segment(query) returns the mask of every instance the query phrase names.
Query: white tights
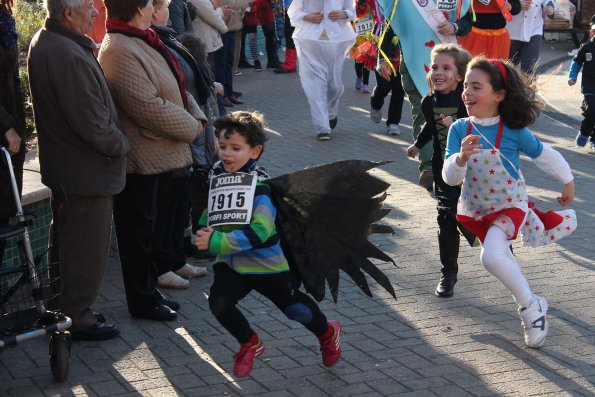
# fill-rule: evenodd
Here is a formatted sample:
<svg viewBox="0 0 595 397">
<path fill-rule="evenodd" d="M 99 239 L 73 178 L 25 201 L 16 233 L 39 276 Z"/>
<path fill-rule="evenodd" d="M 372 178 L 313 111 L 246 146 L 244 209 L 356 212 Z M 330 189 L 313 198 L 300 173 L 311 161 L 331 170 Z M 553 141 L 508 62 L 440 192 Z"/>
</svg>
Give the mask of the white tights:
<svg viewBox="0 0 595 397">
<path fill-rule="evenodd" d="M 504 231 L 496 226 L 491 226 L 488 231 L 482 246 L 480 257 L 481 262 L 487 271 L 499 279 L 502 284 L 510 291 L 518 305 L 522 307 L 527 306 L 533 298 L 533 294 L 525 277 L 522 273 L 519 265 L 510 249 L 511 242 Z"/>
</svg>

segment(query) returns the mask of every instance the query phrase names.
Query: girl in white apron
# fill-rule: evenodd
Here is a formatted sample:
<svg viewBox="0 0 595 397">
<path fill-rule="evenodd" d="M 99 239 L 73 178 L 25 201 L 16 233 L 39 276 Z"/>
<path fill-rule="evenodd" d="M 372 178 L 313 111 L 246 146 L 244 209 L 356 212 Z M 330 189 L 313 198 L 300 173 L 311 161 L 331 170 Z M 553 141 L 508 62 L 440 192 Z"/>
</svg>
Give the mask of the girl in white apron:
<svg viewBox="0 0 595 397">
<path fill-rule="evenodd" d="M 520 151 L 532 159 L 537 166 L 564 184 L 558 202 L 563 206 L 570 204 L 574 197 L 574 181 L 569 165 L 558 152 L 538 140 L 526 127 L 535 121 L 542 106 L 535 98 L 534 90 L 516 68 L 507 62 L 476 57 L 468 65 L 462 97 L 470 117 L 454 122 L 449 132 L 442 176 L 446 183 L 453 186 L 463 183 L 457 210 L 457 220 L 478 237 L 482 243 L 481 264 L 510 291 L 519 307 L 518 311 L 522 320 L 526 345 L 536 348 L 544 344 L 549 326 L 546 316 L 548 305 L 545 299 L 533 293 L 510 249 L 511 244 L 521 232 L 525 244 L 535 246 L 552 243 L 569 234 L 576 228 L 576 216 L 573 210 L 543 213 L 534 209 L 527 196 L 524 179 L 520 169 Z"/>
</svg>

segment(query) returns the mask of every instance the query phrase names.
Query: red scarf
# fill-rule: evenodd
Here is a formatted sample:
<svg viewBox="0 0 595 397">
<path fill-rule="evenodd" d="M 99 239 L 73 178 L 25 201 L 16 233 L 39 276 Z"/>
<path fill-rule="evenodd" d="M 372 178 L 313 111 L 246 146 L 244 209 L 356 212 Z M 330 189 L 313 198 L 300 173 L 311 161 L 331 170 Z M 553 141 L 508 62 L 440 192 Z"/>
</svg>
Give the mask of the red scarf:
<svg viewBox="0 0 595 397">
<path fill-rule="evenodd" d="M 161 40 L 155 31 L 151 29 L 142 30 L 131 26 L 122 20 L 112 18 L 106 20 L 107 33 L 120 33 L 128 36 L 141 38 L 158 51 L 163 56 L 177 81 L 185 109 L 188 109 L 188 102 L 186 94 L 186 88 L 184 75 L 180 65 L 175 57 Z"/>
</svg>

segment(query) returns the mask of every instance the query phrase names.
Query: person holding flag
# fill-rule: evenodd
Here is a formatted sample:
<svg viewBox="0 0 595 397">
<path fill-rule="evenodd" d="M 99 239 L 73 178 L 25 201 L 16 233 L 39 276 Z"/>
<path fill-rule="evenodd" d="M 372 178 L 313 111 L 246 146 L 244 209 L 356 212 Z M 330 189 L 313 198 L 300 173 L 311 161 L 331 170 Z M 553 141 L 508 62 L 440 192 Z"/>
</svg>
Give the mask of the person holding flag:
<svg viewBox="0 0 595 397">
<path fill-rule="evenodd" d="M 379 8 L 399 39 L 402 55 L 399 70 L 402 77 L 402 84 L 412 106 L 413 120 L 413 138 L 417 138 L 425 121 L 421 109 L 421 100 L 429 91 L 428 83 L 426 77 L 429 67 L 431 50 L 438 44 L 457 43 L 457 37 L 464 36 L 471 31 L 471 16 L 468 12 L 471 0 L 378 0 Z M 433 146 L 429 143 L 418 152 L 420 177 L 419 184 L 431 192 L 433 188 L 432 160 Z M 387 77 L 392 73 L 396 73 L 392 68 L 392 62 L 379 63 L 379 74 Z"/>
</svg>

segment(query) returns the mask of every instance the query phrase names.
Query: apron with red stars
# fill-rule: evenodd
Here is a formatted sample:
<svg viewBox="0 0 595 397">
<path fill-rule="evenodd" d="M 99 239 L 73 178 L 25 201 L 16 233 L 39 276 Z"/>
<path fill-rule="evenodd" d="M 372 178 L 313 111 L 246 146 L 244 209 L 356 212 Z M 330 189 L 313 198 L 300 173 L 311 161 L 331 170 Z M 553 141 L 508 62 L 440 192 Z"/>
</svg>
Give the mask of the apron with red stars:
<svg viewBox="0 0 595 397">
<path fill-rule="evenodd" d="M 483 242 L 488 230 L 492 225 L 496 225 L 504 231 L 510 240 L 514 240 L 521 231 L 525 245 L 538 246 L 555 242 L 573 232 L 577 225 L 575 210 L 551 211 L 545 213 L 533 208 L 533 203 L 529 202 L 522 173 L 518 170 L 519 178 L 515 179 L 506 169 L 503 164 L 499 148 L 503 130 L 503 122 L 501 118 L 495 145 L 491 148 L 481 149 L 478 153 L 471 156 L 467 164 L 467 171 L 457 209 L 457 220 L 479 238 Z M 470 123 L 467 131 L 467 135 L 471 134 L 472 124 Z"/>
</svg>

